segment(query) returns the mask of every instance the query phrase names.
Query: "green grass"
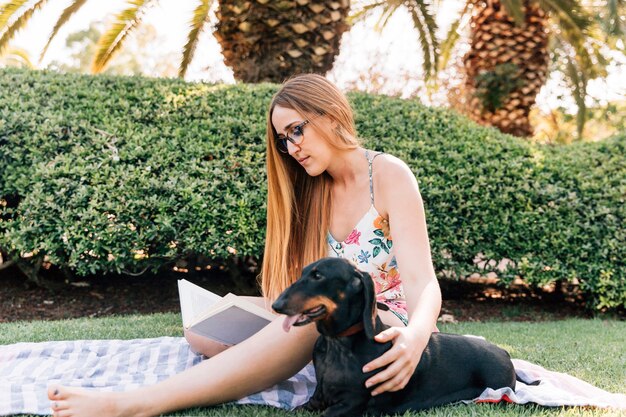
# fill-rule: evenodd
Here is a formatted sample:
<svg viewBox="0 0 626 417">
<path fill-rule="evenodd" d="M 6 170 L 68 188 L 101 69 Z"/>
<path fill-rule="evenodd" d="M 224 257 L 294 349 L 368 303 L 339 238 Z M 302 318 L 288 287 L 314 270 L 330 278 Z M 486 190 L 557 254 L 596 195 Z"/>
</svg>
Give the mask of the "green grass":
<svg viewBox="0 0 626 417">
<path fill-rule="evenodd" d="M 568 373 L 608 391 L 623 392 L 626 385 L 626 322 L 613 320 L 578 320 L 573 320 L 533 323 L 508 322 L 466 323 L 440 325 L 442 331 L 454 333 L 480 335 L 508 350 L 513 358 L 528 360 L 551 370 Z M 181 335 L 179 314 L 155 314 L 144 316 L 130 316 L 45 322 L 21 322 L 0 324 L 0 344 L 28 341 L 119 338 L 123 339 Z M 546 408 L 528 405 L 459 405 L 444 407 L 420 413 L 407 413 L 406 416 L 581 416 L 613 416 L 624 415 L 617 411 L 576 408 Z M 304 412 L 296 414 L 270 407 L 252 406 L 220 406 L 207 408 L 199 408 L 173 414 L 177 416 L 191 415 L 206 416 L 286 416 L 299 415 L 305 417 L 314 415 Z"/>
</svg>

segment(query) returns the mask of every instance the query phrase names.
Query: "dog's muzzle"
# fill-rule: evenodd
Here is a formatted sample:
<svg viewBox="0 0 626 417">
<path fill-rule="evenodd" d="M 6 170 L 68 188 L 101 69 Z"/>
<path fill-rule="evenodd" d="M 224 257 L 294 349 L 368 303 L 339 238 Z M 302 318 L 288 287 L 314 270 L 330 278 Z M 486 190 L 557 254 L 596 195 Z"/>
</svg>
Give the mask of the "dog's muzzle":
<svg viewBox="0 0 626 417">
<path fill-rule="evenodd" d="M 323 304 L 294 315 L 287 315 L 283 323 L 283 328 L 287 333 L 292 326 L 300 326 L 308 324 L 325 315 L 327 311 L 326 307 Z"/>
</svg>

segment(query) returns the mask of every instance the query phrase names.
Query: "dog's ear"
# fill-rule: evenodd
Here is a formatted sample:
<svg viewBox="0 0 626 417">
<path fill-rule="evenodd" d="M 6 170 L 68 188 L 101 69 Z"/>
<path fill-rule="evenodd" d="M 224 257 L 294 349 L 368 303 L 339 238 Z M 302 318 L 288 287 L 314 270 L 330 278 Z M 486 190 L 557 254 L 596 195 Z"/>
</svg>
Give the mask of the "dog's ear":
<svg viewBox="0 0 626 417">
<path fill-rule="evenodd" d="M 363 295 L 364 303 L 362 317 L 364 329 L 366 336 L 370 339 L 374 338 L 376 312 L 375 291 L 373 280 L 370 274 L 362 271 L 358 271 L 357 274 L 363 286 Z"/>
</svg>

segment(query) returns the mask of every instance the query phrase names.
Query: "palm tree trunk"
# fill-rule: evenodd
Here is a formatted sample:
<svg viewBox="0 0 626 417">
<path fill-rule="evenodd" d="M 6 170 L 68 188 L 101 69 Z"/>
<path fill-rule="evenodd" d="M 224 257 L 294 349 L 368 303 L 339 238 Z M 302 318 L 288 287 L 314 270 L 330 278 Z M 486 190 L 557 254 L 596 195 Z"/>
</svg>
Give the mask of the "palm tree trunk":
<svg viewBox="0 0 626 417">
<path fill-rule="evenodd" d="M 331 69 L 339 48 L 341 36 L 349 27 L 346 21 L 350 7 L 350 0 L 220 0 L 217 14 L 218 22 L 214 35 L 221 44 L 226 65 L 233 69 L 235 78 L 246 83 L 255 83 L 267 81 L 280 83 L 293 74 L 307 72 L 324 74 Z"/>
<path fill-rule="evenodd" d="M 470 36 L 471 48 L 464 58 L 466 74 L 466 103 L 471 117 L 479 123 L 495 126 L 503 132 L 519 136 L 529 136 L 533 133 L 529 120 L 529 113 L 541 88 L 546 80 L 549 65 L 547 15 L 535 1 L 524 0 L 524 22 L 518 27 L 506 12 L 499 0 L 468 0 L 473 8 L 470 24 Z"/>
</svg>

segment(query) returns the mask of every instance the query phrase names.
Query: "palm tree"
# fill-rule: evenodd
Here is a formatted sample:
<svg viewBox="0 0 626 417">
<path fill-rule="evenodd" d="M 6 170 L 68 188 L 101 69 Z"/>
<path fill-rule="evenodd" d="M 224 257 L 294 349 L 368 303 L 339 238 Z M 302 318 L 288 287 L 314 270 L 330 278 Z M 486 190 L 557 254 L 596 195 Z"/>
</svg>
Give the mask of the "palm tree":
<svg viewBox="0 0 626 417">
<path fill-rule="evenodd" d="M 600 75 L 600 69 L 594 60 L 602 62 L 603 58 L 600 52 L 590 47 L 593 40 L 593 20 L 578 0 L 538 1 L 523 0 L 509 1 L 492 0 L 485 3 L 471 0 L 473 6 L 470 22 L 470 41 L 471 49 L 464 58 L 466 73 L 466 93 L 472 118 L 479 122 L 498 127 L 501 131 L 520 136 L 531 136 L 532 130 L 529 120 L 529 113 L 541 88 L 545 83 L 551 66 L 550 57 L 551 48 L 555 57 L 561 56 L 571 63 L 566 75 L 588 79 Z M 498 107 L 485 100 L 480 91 L 487 88 L 502 96 Z M 574 87 L 575 97 L 583 97 L 578 107 L 584 113 L 585 87 Z M 486 80 L 495 75 L 500 75 L 496 88 Z M 505 65 L 508 65 L 508 72 L 497 74 Z"/>
<path fill-rule="evenodd" d="M 249 82 L 259 82 L 266 81 L 281 82 L 291 74 L 305 72 L 325 73 L 331 69 L 335 58 L 338 54 L 342 34 L 350 28 L 346 22 L 350 8 L 350 0 L 255 0 L 220 1 L 217 13 L 218 23 L 214 35 L 222 46 L 225 63 L 233 69 L 235 78 Z"/>
<path fill-rule="evenodd" d="M 545 83 L 550 67 L 550 55 L 566 55 L 571 62 L 569 74 L 585 80 L 602 74 L 602 65 L 606 63 L 598 48 L 592 46 L 598 39 L 590 14 L 581 6 L 581 0 L 467 0 L 465 7 L 458 18 L 454 21 L 436 56 L 438 60 L 435 70 L 442 70 L 446 65 L 452 49 L 460 37 L 459 29 L 469 14 L 470 34 L 470 51 L 464 56 L 466 108 L 472 118 L 480 123 L 492 125 L 505 132 L 520 136 L 529 136 L 532 131 L 529 121 L 529 112 L 541 88 Z M 387 0 L 369 4 L 357 13 L 357 17 L 381 7 L 396 7 L 430 7 L 424 0 Z M 578 95 L 586 95 L 586 83 L 577 82 Z M 622 4 L 624 0 L 610 0 Z"/>
<path fill-rule="evenodd" d="M 217 18 L 218 22 L 214 35 L 221 44 L 226 64 L 231 66 L 237 79 L 246 82 L 272 81 L 280 82 L 289 75 L 300 72 L 310 72 L 325 73 L 331 68 L 335 57 L 338 53 L 341 36 L 349 27 L 346 22 L 350 7 L 350 0 L 258 0 L 254 1 L 234 0 L 218 0 Z M 93 73 L 100 73 L 115 54 L 123 45 L 124 41 L 142 21 L 146 13 L 158 0 L 127 0 L 127 7 L 116 15 L 113 23 L 100 39 L 91 69 Z M 11 0 L 0 4 L 0 57 L 17 31 L 25 26 L 34 13 L 43 8 L 48 0 Z M 213 0 L 196 0 L 197 4 L 192 16 L 186 43 L 183 48 L 178 76 L 184 77 L 196 49 L 200 34 L 206 29 Z M 61 27 L 82 7 L 86 4 L 87 0 L 73 0 L 64 10 L 55 25 L 41 54 L 41 59 Z"/>
<path fill-rule="evenodd" d="M 508 11 L 505 3 L 498 0 L 481 1 L 469 0 L 468 4 L 472 5 L 470 24 L 470 50 L 464 58 L 466 80 L 465 91 L 471 117 L 481 123 L 495 126 L 504 132 L 520 136 L 530 136 L 532 132 L 529 120 L 529 113 L 537 95 L 547 79 L 549 64 L 548 35 L 548 17 L 544 9 L 536 2 L 529 0 L 522 0 Z M 582 29 L 586 23 L 581 20 L 575 26 Z"/>
<path fill-rule="evenodd" d="M 0 57 L 0 66 L 8 66 L 21 67 L 33 69 L 34 67 L 31 61 L 27 51 L 20 48 L 9 48 L 4 55 Z"/>
</svg>

